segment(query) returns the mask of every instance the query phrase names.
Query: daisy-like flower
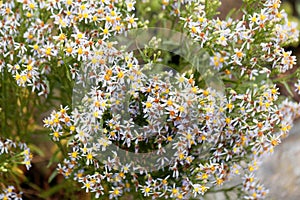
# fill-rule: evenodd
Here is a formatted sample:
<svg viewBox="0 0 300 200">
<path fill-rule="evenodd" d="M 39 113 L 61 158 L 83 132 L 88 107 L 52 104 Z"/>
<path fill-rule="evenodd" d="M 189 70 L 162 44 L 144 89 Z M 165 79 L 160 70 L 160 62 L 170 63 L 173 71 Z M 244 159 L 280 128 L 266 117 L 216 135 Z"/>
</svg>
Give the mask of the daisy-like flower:
<svg viewBox="0 0 300 200">
<path fill-rule="evenodd" d="M 135 21 L 139 18 L 135 18 L 134 15 L 133 13 L 133 15 L 129 16 L 131 15 L 127 15 L 126 20 L 128 23 L 128 25 L 127 25 L 129 29 L 132 28 L 137 28 L 137 22 Z"/>
<path fill-rule="evenodd" d="M 296 84 L 295 82 L 295 89 L 296 87 L 295 91 L 299 94 L 300 94 L 300 80 L 298 80 Z"/>
<path fill-rule="evenodd" d="M 51 138 L 55 141 L 59 141 L 59 137 L 62 136 L 62 132 L 60 131 L 54 131 L 54 132 L 50 134 L 50 135 L 54 136 Z"/>
<path fill-rule="evenodd" d="M 106 26 L 102 29 L 100 30 L 102 31 L 100 35 L 104 36 L 103 37 L 103 41 L 104 40 L 110 37 L 111 35 L 110 30 L 110 26 L 108 25 Z"/>
<path fill-rule="evenodd" d="M 176 198 L 180 193 L 181 192 L 179 188 L 178 189 L 174 183 L 172 188 L 171 186 L 169 189 L 170 195 L 171 193 L 170 197 L 172 198 Z"/>
<path fill-rule="evenodd" d="M 220 70 L 221 69 L 228 58 L 227 56 L 221 55 L 221 53 L 217 52 L 214 56 L 210 58 L 210 63 L 212 67 L 213 65 L 216 70 Z"/>
<path fill-rule="evenodd" d="M 48 60 L 52 59 L 50 58 L 56 56 L 58 52 L 55 48 L 53 43 L 48 42 L 47 45 L 46 45 L 40 50 L 43 52 L 43 56 L 47 58 Z"/>
<path fill-rule="evenodd" d="M 112 190 L 109 191 L 110 195 L 109 196 L 110 199 L 117 198 L 121 196 L 123 192 L 121 188 L 119 187 L 112 187 Z"/>
<path fill-rule="evenodd" d="M 127 7 L 127 11 L 131 12 L 131 11 L 135 10 L 135 7 L 134 7 L 136 3 L 136 1 L 134 0 L 126 0 L 125 3 Z"/>
<path fill-rule="evenodd" d="M 141 191 L 144 196 L 146 197 L 150 196 L 152 188 L 152 187 L 149 183 L 145 186 L 140 186 L 142 185 L 138 186 L 141 187 Z"/>
<path fill-rule="evenodd" d="M 87 180 L 83 183 L 83 187 L 81 187 L 87 191 L 85 192 L 89 192 L 89 189 L 90 191 L 93 185 L 93 183 L 91 181 Z"/>
<path fill-rule="evenodd" d="M 198 196 L 200 194 L 202 195 L 210 188 L 203 185 L 198 184 L 194 184 L 193 187 L 193 191 L 194 197 Z"/>
<path fill-rule="evenodd" d="M 242 65 L 241 60 L 242 62 L 242 60 L 245 55 L 245 54 L 242 49 L 236 49 L 238 48 L 234 49 L 234 55 L 230 58 L 232 58 L 232 61 L 231 62 L 236 64 L 238 65 Z"/>
</svg>

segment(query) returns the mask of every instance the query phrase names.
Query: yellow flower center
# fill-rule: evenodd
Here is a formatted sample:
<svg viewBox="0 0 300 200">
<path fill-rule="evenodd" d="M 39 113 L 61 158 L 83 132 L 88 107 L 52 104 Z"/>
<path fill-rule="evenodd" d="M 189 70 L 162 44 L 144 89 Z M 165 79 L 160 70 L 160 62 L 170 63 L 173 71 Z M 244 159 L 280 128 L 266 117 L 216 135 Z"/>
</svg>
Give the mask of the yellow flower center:
<svg viewBox="0 0 300 200">
<path fill-rule="evenodd" d="M 34 9 L 35 7 L 36 6 L 32 3 L 30 3 L 29 6 L 30 9 Z"/>
</svg>

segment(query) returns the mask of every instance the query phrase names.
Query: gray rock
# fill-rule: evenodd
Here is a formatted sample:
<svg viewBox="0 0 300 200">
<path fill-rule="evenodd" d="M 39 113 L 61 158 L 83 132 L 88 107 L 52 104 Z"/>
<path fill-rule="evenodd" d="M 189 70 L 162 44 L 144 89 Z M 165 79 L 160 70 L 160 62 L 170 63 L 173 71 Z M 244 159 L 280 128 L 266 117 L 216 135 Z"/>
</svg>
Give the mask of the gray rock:
<svg viewBox="0 0 300 200">
<path fill-rule="evenodd" d="M 269 188 L 270 191 L 267 199 L 278 200 L 284 199 L 289 200 L 296 200 L 300 199 L 300 122 L 297 122 L 291 131 L 290 135 L 285 139 L 282 142 L 275 150 L 273 155 L 263 157 L 263 162 L 260 168 L 257 173 L 257 177 L 259 177 L 264 185 Z"/>
</svg>

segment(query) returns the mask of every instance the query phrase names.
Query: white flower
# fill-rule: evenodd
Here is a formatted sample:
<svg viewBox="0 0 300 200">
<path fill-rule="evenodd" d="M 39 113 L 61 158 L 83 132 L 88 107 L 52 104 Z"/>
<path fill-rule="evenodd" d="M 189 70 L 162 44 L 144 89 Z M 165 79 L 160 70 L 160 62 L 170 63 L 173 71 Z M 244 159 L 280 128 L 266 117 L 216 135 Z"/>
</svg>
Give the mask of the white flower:
<svg viewBox="0 0 300 200">
<path fill-rule="evenodd" d="M 295 88 L 296 87 L 295 91 L 299 94 L 300 94 L 300 80 L 298 80 L 297 83 L 294 84 Z"/>
</svg>

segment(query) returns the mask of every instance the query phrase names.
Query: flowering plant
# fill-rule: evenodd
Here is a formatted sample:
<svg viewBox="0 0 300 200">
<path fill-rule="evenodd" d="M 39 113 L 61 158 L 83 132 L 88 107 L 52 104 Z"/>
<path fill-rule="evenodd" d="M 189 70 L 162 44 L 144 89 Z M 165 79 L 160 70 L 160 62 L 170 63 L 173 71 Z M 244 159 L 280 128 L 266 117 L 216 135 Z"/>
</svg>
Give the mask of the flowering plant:
<svg viewBox="0 0 300 200">
<path fill-rule="evenodd" d="M 23 107 L 30 108 L 29 97 L 34 96 L 37 105 L 49 106 L 55 99 L 59 99 L 63 105 L 43 120 L 45 127 L 49 128 L 51 137 L 61 151 L 63 158 L 56 170 L 67 179 L 78 182 L 85 191 L 95 193 L 95 198 L 118 198 L 129 193 L 139 194 L 143 197 L 185 199 L 200 198 L 216 190 L 234 177 L 241 177 L 241 181 L 230 189 L 236 192 L 239 198 L 260 199 L 265 197 L 268 191 L 252 174 L 258 167 L 259 159 L 263 154 L 272 153 L 274 149 L 288 133 L 292 126 L 293 120 L 299 116 L 300 106 L 280 94 L 278 85 L 284 85 L 292 96 L 293 91 L 300 92 L 299 70 L 295 69 L 296 57 L 284 47 L 298 41 L 299 33 L 296 23 L 290 22 L 284 10 L 280 10 L 280 0 L 244 0 L 241 9 L 241 19 L 230 18 L 230 14 L 223 20 L 217 17 L 220 1 L 182 0 L 143 1 L 125 0 L 78 1 L 68 0 L 10 0 L 0 5 L 1 64 L 0 69 L 5 96 L 0 100 L 8 104 L 9 82 L 21 95 L 15 100 L 21 112 L 28 114 L 24 120 L 30 121 L 32 115 Z M 26 167 L 30 166 L 30 151 L 22 142 L 20 146 Z M 8 151 L 5 145 L 10 139 L 0 142 L 0 160 Z M 12 135 L 2 133 L 6 137 L 26 137 L 18 130 L 12 130 Z M 5 113 L 3 126 L 9 125 L 12 116 Z M 2 195 L 8 198 L 14 198 L 15 194 L 8 194 L 5 186 Z M 288 85 L 287 80 L 295 81 L 295 89 Z M 0 168 L 7 165 L 1 161 Z M 11 143 L 9 149 L 17 146 Z M 26 142 L 32 141 L 27 137 Z"/>
</svg>

